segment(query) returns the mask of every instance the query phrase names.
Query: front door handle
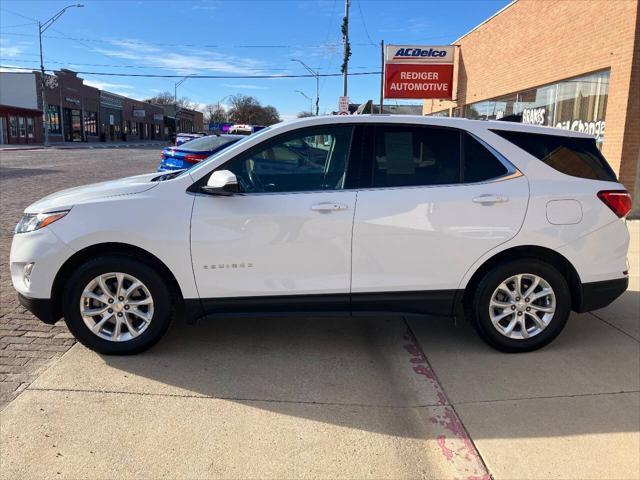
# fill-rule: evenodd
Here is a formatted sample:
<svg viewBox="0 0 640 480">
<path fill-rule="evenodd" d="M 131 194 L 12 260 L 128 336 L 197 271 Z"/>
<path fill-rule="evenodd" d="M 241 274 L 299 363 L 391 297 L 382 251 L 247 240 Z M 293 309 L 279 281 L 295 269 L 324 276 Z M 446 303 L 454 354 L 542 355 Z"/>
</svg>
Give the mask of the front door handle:
<svg viewBox="0 0 640 480">
<path fill-rule="evenodd" d="M 508 201 L 508 197 L 504 196 L 497 195 L 491 194 L 485 194 L 474 198 L 473 202 L 487 205 L 506 202 Z"/>
<path fill-rule="evenodd" d="M 316 211 L 323 212 L 340 211 L 348 209 L 348 205 L 332 202 L 322 202 L 311 207 L 311 210 Z"/>
</svg>

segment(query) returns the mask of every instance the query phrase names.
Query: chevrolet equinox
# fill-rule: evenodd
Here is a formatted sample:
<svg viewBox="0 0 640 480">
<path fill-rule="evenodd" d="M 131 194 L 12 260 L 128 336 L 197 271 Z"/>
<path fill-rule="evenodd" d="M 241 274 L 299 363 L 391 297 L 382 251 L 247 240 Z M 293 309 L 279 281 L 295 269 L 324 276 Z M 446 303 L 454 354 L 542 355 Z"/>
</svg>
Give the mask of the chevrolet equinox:
<svg viewBox="0 0 640 480">
<path fill-rule="evenodd" d="M 546 345 L 561 332 L 570 314 L 605 307 L 626 290 L 628 283 L 627 251 L 629 236 L 624 217 L 631 209 L 631 199 L 596 146 L 594 138 L 580 133 L 514 123 L 431 117 L 365 115 L 338 117 L 317 117 L 278 124 L 247 137 L 185 171 L 146 174 L 57 192 L 27 207 L 17 226 L 10 253 L 11 278 L 22 305 L 48 324 L 63 317 L 73 335 L 87 347 L 105 354 L 130 354 L 145 350 L 162 338 L 175 314 L 188 320 L 219 316 L 339 313 L 354 315 L 386 314 L 466 317 L 489 345 L 506 352 L 530 351 Z"/>
</svg>

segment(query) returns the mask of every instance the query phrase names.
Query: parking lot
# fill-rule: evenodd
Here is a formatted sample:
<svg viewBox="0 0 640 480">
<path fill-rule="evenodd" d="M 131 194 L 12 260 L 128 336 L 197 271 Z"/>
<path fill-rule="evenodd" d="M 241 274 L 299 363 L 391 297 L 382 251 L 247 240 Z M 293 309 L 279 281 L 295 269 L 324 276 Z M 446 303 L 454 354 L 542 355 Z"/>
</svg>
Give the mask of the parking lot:
<svg viewBox="0 0 640 480">
<path fill-rule="evenodd" d="M 629 222 L 632 234 L 630 289 L 610 307 L 593 313 L 573 314 L 565 331 L 550 346 L 526 355 L 505 355 L 489 349 L 464 322 L 433 318 L 318 318 L 308 317 L 211 320 L 188 326 L 177 321 L 156 348 L 135 357 L 104 357 L 75 344 L 63 324 L 44 326 L 18 305 L 9 277 L 8 260 L 13 228 L 25 206 L 42 196 L 64 188 L 151 171 L 159 162 L 159 149 L 135 149 L 0 151 L 0 388 L 0 478 L 463 478 L 468 480 L 526 478 L 640 478 L 640 221 Z"/>
</svg>

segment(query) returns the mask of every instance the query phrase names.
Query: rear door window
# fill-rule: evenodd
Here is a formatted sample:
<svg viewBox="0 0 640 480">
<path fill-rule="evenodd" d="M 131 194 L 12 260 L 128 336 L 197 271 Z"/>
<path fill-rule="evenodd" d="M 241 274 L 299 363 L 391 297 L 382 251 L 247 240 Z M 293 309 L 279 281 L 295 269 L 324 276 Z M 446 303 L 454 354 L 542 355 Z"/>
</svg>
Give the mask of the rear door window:
<svg viewBox="0 0 640 480">
<path fill-rule="evenodd" d="M 460 132 L 453 129 L 438 128 L 418 126 L 388 126 L 384 125 L 376 127 L 374 136 L 375 140 L 372 179 L 372 187 L 391 187 L 456 184 L 461 182 L 460 142 Z"/>
<path fill-rule="evenodd" d="M 500 177 L 508 173 L 507 167 L 500 162 L 496 156 L 477 140 L 469 134 L 465 134 L 463 147 L 464 161 L 463 175 L 464 179 L 464 183 L 474 183 L 486 181 Z"/>
<path fill-rule="evenodd" d="M 604 157 L 597 147 L 594 139 L 563 136 L 559 135 L 542 134 L 501 130 L 492 130 L 492 132 L 506 139 L 556 170 L 568 175 L 588 179 L 610 181 L 617 181 L 616 176 Z"/>
</svg>

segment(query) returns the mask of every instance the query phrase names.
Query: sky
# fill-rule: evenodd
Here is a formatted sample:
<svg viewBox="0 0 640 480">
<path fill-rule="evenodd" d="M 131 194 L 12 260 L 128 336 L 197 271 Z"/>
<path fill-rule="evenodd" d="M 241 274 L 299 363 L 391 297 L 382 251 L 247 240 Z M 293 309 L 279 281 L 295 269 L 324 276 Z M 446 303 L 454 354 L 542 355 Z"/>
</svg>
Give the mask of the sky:
<svg viewBox="0 0 640 480">
<path fill-rule="evenodd" d="M 212 0 L 118 0 L 80 0 L 84 7 L 68 9 L 43 36 L 44 67 L 53 70 L 63 68 L 90 73 L 80 75 L 89 85 L 137 99 L 145 99 L 163 91 L 173 92 L 178 78 L 147 78 L 103 75 L 99 73 L 120 73 L 158 75 L 206 75 L 239 76 L 305 74 L 304 66 L 291 60 L 295 57 L 321 73 L 339 73 L 342 57 L 341 19 L 344 14 L 344 0 L 234 1 Z M 380 40 L 392 44 L 447 45 L 508 4 L 510 0 L 351 0 L 350 35 L 352 54 L 349 65 L 350 73 L 380 72 Z M 285 121 L 310 108 L 310 102 L 305 96 L 315 99 L 315 78 L 237 79 L 203 79 L 189 78 L 178 87 L 178 97 L 187 97 L 201 107 L 209 103 L 224 103 L 230 94 L 254 95 L 261 103 L 275 106 Z M 36 20 L 45 21 L 72 2 L 53 0 L 29 1 L 0 0 L 0 66 L 39 68 L 38 30 Z M 360 103 L 370 99 L 379 102 L 380 75 L 349 76 L 348 91 L 351 102 Z M 338 97 L 342 94 L 342 77 L 326 77 L 320 79 L 320 114 L 337 110 Z M 386 103 L 417 103 L 393 100 Z"/>
</svg>

